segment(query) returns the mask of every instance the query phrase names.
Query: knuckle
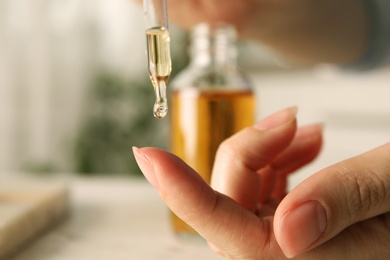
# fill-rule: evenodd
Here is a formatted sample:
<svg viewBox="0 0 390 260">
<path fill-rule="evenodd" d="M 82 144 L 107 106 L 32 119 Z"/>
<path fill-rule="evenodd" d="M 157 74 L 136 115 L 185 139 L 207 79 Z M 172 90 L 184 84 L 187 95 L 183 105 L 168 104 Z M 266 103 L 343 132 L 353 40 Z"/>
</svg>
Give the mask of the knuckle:
<svg viewBox="0 0 390 260">
<path fill-rule="evenodd" d="M 217 150 L 217 155 L 219 155 L 230 158 L 233 157 L 236 152 L 236 149 L 234 145 L 228 140 L 230 139 L 226 139 L 220 144 Z"/>
<path fill-rule="evenodd" d="M 242 148 L 239 144 L 236 143 L 231 141 L 230 139 L 227 139 L 221 143 L 217 151 L 217 155 L 216 156 L 224 161 L 231 163 L 240 164 L 244 164 L 249 160 L 248 158 L 250 157 L 248 152 L 247 149 Z"/>
<path fill-rule="evenodd" d="M 346 197 L 346 209 L 348 214 L 351 219 L 357 219 L 361 218 L 366 215 L 369 210 L 376 207 L 383 202 L 386 195 L 386 189 L 384 182 L 380 176 L 373 170 L 365 168 L 366 169 L 358 169 L 344 168 L 343 173 L 339 174 L 340 181 L 342 185 L 342 191 Z"/>
</svg>

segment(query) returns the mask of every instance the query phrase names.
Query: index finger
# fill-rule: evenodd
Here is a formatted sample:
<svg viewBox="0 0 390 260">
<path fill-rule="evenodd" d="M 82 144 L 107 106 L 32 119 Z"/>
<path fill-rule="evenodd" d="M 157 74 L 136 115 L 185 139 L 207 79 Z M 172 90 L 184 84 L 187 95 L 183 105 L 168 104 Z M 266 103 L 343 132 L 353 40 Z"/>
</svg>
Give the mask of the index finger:
<svg viewBox="0 0 390 260">
<path fill-rule="evenodd" d="M 297 127 L 296 124 L 296 107 L 292 107 L 276 113 L 260 121 L 257 125 L 245 129 L 223 142 L 218 150 L 212 174 L 212 185 L 214 189 L 230 197 L 244 207 L 252 211 L 256 209 L 258 199 L 260 192 L 261 178 L 257 171 L 269 164 L 279 153 L 289 146 L 295 135 Z"/>
</svg>

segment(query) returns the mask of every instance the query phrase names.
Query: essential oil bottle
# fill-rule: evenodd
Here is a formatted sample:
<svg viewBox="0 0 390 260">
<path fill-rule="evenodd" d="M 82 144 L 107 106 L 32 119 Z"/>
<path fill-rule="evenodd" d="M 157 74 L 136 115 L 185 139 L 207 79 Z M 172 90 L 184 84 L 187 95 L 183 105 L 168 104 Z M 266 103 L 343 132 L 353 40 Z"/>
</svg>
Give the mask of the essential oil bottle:
<svg viewBox="0 0 390 260">
<path fill-rule="evenodd" d="M 253 124 L 255 119 L 255 96 L 249 80 L 237 67 L 236 30 L 228 24 L 220 24 L 212 26 L 201 24 L 194 28 L 191 35 L 190 62 L 189 66 L 178 75 L 172 84 L 171 97 L 171 150 L 200 174 L 206 182 L 210 183 L 213 165 L 217 149 L 224 140 L 240 130 Z M 174 232 L 181 237 L 197 237 L 197 233 L 180 219 L 172 213 L 172 224 Z"/>
</svg>

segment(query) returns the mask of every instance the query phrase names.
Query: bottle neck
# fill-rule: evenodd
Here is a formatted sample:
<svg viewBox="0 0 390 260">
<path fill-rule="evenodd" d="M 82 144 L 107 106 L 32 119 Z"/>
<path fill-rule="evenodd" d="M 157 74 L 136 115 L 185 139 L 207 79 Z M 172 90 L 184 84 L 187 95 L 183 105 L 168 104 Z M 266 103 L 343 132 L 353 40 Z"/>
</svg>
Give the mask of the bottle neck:
<svg viewBox="0 0 390 260">
<path fill-rule="evenodd" d="M 192 65 L 201 68 L 208 68 L 216 71 L 230 69 L 236 69 L 237 66 L 236 34 L 234 28 L 225 24 L 220 24 L 212 27 L 202 23 L 195 28 L 192 34 L 191 55 Z"/>
</svg>

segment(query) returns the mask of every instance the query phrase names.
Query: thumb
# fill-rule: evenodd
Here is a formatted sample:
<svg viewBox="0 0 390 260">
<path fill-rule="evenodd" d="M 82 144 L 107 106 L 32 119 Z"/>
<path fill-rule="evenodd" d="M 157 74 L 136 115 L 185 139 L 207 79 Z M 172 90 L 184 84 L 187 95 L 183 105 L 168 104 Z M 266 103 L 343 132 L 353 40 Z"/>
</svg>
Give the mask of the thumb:
<svg viewBox="0 0 390 260">
<path fill-rule="evenodd" d="M 310 250 L 324 243 L 334 237 L 345 229 L 354 224 L 390 211 L 390 197 L 389 193 L 390 187 L 390 163 L 388 159 L 390 152 L 390 143 L 364 154 L 342 162 L 323 170 L 307 179 L 288 194 L 280 204 L 275 214 L 274 224 L 275 236 L 286 257 L 294 257 Z M 344 241 L 344 246 L 348 246 L 349 241 Z"/>
</svg>

